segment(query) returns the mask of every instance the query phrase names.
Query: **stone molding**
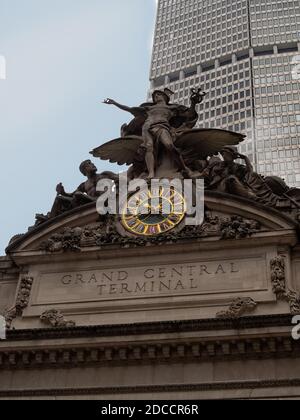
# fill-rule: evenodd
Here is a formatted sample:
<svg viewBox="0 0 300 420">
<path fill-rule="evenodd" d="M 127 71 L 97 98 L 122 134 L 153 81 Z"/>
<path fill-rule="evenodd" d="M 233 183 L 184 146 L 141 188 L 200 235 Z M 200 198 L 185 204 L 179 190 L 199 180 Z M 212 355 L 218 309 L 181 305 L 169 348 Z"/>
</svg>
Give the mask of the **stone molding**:
<svg viewBox="0 0 300 420">
<path fill-rule="evenodd" d="M 155 363 L 180 363 L 189 361 L 234 360 L 248 359 L 253 360 L 286 357 L 300 357 L 300 342 L 292 339 L 290 331 L 292 327 L 291 316 L 261 316 L 236 320 L 216 320 L 175 322 L 134 325 L 122 326 L 92 327 L 84 327 L 20 331 L 9 331 L 7 340 L 0 343 L 0 370 L 14 369 L 61 368 L 92 366 L 131 365 Z M 219 331 L 237 329 L 240 333 L 232 339 L 232 333 L 228 336 L 204 334 L 204 337 L 179 336 L 178 334 L 193 331 L 218 331 L 219 326 Z M 131 336 L 136 333 L 145 335 L 139 344 L 130 337 L 128 341 L 124 340 L 113 340 L 113 336 Z M 270 332 L 269 327 L 279 328 L 284 326 L 291 328 L 280 332 Z M 98 343 L 90 338 L 97 337 L 108 337 Z M 64 344 L 59 344 L 51 340 L 64 338 Z M 251 327 L 255 329 L 255 333 L 241 332 Z M 80 336 L 85 339 L 75 344 L 73 338 L 77 340 Z M 43 347 L 39 346 L 39 340 L 43 340 Z M 169 334 L 167 342 L 164 334 Z M 146 334 L 152 334 L 147 339 Z M 171 332 L 175 334 L 173 338 Z"/>
<path fill-rule="evenodd" d="M 300 357 L 300 343 L 285 334 L 273 334 L 272 337 L 251 337 L 223 339 L 216 338 L 203 340 L 195 340 L 187 339 L 186 341 L 174 340 L 167 343 L 161 340 L 145 342 L 139 345 L 133 342 L 119 344 L 105 344 L 92 347 L 90 343 L 78 346 L 73 344 L 52 348 L 50 344 L 45 344 L 42 349 L 31 346 L 25 349 L 6 349 L 0 352 L 0 369 L 52 368 L 97 366 L 149 364 L 153 362 L 158 363 L 180 363 L 190 361 L 204 362 L 210 360 L 219 360 L 264 359 L 284 357 Z"/>
<path fill-rule="evenodd" d="M 7 338 L 6 343 L 16 341 L 28 341 L 32 340 L 81 338 L 127 336 L 131 335 L 160 334 L 179 333 L 194 332 L 235 330 L 237 329 L 242 331 L 246 329 L 256 328 L 288 327 L 292 327 L 292 317 L 289 313 L 288 314 L 272 315 L 248 316 L 237 319 L 215 319 L 217 318 L 180 321 L 167 321 L 143 323 L 106 325 L 67 327 L 61 327 L 53 329 L 43 328 L 39 329 L 17 330 L 11 330 L 7 332 Z"/>
<path fill-rule="evenodd" d="M 300 387 L 300 378 L 295 378 L 293 379 L 272 380 L 248 381 L 238 381 L 210 383 L 176 384 L 151 385 L 131 386 L 109 387 L 72 388 L 42 389 L 16 390 L 0 390 L 0 398 L 29 397 L 57 397 L 99 395 L 138 394 L 156 393 L 189 392 L 198 391 L 202 392 L 209 391 L 236 390 L 255 390 L 267 388 L 275 388 Z"/>
</svg>

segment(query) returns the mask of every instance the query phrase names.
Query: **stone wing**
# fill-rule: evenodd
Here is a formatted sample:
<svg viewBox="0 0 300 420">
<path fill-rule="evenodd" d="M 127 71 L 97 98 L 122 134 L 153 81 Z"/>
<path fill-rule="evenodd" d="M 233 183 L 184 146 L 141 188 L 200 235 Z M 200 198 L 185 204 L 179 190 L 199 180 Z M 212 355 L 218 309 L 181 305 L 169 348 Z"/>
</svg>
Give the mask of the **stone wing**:
<svg viewBox="0 0 300 420">
<path fill-rule="evenodd" d="M 94 157 L 98 157 L 103 160 L 108 160 L 112 163 L 116 163 L 120 165 L 130 165 L 134 163 L 135 157 L 139 148 L 143 142 L 142 137 L 136 136 L 129 136 L 113 140 L 97 148 L 90 152 Z"/>
<path fill-rule="evenodd" d="M 184 157 L 196 160 L 199 159 L 205 159 L 209 156 L 217 154 L 224 146 L 237 145 L 246 139 L 244 135 L 224 130 L 212 129 L 194 129 L 181 134 L 176 141 L 176 145 L 181 151 Z"/>
</svg>

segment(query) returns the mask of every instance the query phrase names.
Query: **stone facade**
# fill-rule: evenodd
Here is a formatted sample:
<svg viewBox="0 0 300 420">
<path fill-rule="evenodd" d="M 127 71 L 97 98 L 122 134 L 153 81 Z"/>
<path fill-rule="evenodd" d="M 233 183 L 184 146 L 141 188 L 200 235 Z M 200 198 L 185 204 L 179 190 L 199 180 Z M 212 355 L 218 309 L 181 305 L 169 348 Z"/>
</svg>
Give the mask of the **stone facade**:
<svg viewBox="0 0 300 420">
<path fill-rule="evenodd" d="M 0 398 L 45 398 L 54 399 L 71 398 L 110 399 L 271 398 L 300 397 L 300 344 L 291 338 L 292 316 L 300 313 L 300 251 L 297 223 L 287 215 L 242 198 L 211 192 L 206 194 L 207 213 L 204 224 L 196 229 L 183 229 L 180 233 L 143 241 L 121 238 L 117 231 L 107 228 L 111 222 L 103 223 L 92 204 L 70 212 L 45 223 L 13 241 L 7 249 L 7 256 L 0 259 L 0 311 L 7 319 L 9 329 L 6 340 L 0 341 Z"/>
</svg>

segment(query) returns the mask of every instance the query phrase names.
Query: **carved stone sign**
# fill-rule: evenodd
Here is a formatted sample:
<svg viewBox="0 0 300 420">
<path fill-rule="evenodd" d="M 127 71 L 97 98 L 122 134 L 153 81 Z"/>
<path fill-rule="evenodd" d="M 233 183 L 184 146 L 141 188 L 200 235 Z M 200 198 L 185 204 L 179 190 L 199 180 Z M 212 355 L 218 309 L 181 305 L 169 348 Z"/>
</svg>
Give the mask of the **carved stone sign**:
<svg viewBox="0 0 300 420">
<path fill-rule="evenodd" d="M 267 289 L 266 266 L 265 258 L 260 257 L 222 260 L 216 261 L 193 261 L 180 264 L 144 265 L 136 266 L 124 266 L 112 268 L 91 268 L 84 270 L 77 270 L 54 272 L 41 272 L 34 295 L 33 304 L 38 305 L 57 304 L 113 300 L 121 300 L 154 297 L 193 295 L 207 295 L 219 293 L 261 290 Z"/>
</svg>

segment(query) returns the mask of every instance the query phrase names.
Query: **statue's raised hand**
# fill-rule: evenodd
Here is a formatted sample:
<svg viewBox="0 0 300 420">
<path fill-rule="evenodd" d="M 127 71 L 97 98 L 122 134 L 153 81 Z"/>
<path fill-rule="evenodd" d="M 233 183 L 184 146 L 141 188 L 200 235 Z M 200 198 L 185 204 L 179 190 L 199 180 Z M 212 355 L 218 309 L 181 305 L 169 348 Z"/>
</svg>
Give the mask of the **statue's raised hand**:
<svg viewBox="0 0 300 420">
<path fill-rule="evenodd" d="M 56 188 L 56 192 L 60 195 L 65 195 L 65 190 L 62 183 L 59 183 Z"/>
<path fill-rule="evenodd" d="M 237 156 L 237 159 L 245 160 L 246 159 L 246 155 L 240 154 L 240 152 Z"/>
<path fill-rule="evenodd" d="M 116 102 L 112 99 L 108 98 L 104 100 L 103 103 L 109 105 L 115 105 Z"/>
<path fill-rule="evenodd" d="M 195 104 L 199 104 L 203 101 L 204 97 L 208 94 L 206 92 L 202 92 L 201 89 L 191 89 L 191 102 Z"/>
</svg>

